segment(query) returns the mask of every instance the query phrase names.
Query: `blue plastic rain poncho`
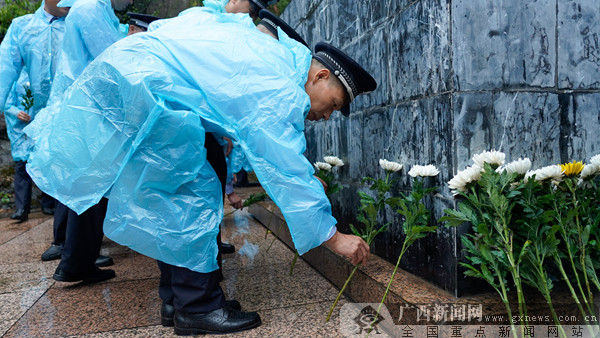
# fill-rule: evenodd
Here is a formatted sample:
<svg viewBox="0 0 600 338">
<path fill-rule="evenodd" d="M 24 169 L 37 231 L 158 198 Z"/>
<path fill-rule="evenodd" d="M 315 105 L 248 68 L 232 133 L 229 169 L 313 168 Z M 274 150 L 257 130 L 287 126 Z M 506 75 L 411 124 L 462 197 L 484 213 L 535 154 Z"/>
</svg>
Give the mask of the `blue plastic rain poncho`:
<svg viewBox="0 0 600 338">
<path fill-rule="evenodd" d="M 57 75 L 51 90 L 47 108 L 40 112 L 39 117 L 24 129 L 29 137 L 36 138 L 47 134 L 45 128 L 49 125 L 66 90 L 83 71 L 87 65 L 109 46 L 127 35 L 123 32 L 118 19 L 114 13 L 110 0 L 80 0 L 67 2 L 63 1 L 58 5 L 63 6 L 72 5 L 65 21 L 66 28 L 57 67 Z"/>
<path fill-rule="evenodd" d="M 305 149 L 304 120 L 310 106 L 310 99 L 304 90 L 311 59 L 310 50 L 282 34 L 280 42 L 258 31 L 248 15 L 217 14 L 206 8 L 192 8 L 167 21 L 151 32 L 131 36 L 116 43 L 91 63 L 67 92 L 60 111 L 53 120 L 49 135 L 30 156 L 29 173 L 39 187 L 80 214 L 105 196 L 110 200 L 103 230 L 108 237 L 141 253 L 164 262 L 200 272 L 217 270 L 217 251 L 216 236 L 223 211 L 220 184 L 212 167 L 207 163 L 204 142 L 205 131 L 228 136 L 240 144 L 262 185 L 284 214 L 297 249 L 302 254 L 325 241 L 337 223 L 331 215 L 331 207 L 319 181 L 312 176 L 314 169 L 303 155 Z"/>
<path fill-rule="evenodd" d="M 204 0 L 203 2 L 203 6 L 209 8 L 213 9 L 215 12 L 222 13 L 226 13 L 226 9 L 225 8 L 229 0 Z"/>
<path fill-rule="evenodd" d="M 14 85 L 12 90 L 7 100 L 6 105 L 3 111 L 5 117 L 7 133 L 11 144 L 11 153 L 14 161 L 22 161 L 26 162 L 33 145 L 31 139 L 27 137 L 23 130 L 27 123 L 17 118 L 17 114 L 22 110 L 31 115 L 33 109 L 26 110 L 22 104 L 23 100 L 21 96 L 25 95 L 25 86 L 30 87 L 29 78 L 25 69 L 21 73 L 21 74 L 18 80 Z"/>
<path fill-rule="evenodd" d="M 119 25 L 119 21 L 115 14 L 111 4 L 111 0 L 78 0 L 68 4 L 72 5 L 66 20 L 66 29 L 58 66 L 58 74 L 52 89 L 50 104 L 53 104 L 56 99 L 60 99 L 65 91 L 83 71 L 87 65 L 109 46 L 125 36 L 127 32 L 122 32 Z"/>
<path fill-rule="evenodd" d="M 14 86 L 25 67 L 30 79 L 31 88 L 34 98 L 34 105 L 30 111 L 32 120 L 40 110 L 46 106 L 51 87 L 57 67 L 58 56 L 61 46 L 65 28 L 65 19 L 54 20 L 51 24 L 43 11 L 44 3 L 35 13 L 16 18 L 12 22 L 0 47 L 0 108 L 5 107 L 10 93 L 14 90 Z"/>
<path fill-rule="evenodd" d="M 229 182 L 233 179 L 233 175 L 239 172 L 243 169 L 247 172 L 251 172 L 253 170 L 244 153 L 241 147 L 238 142 L 233 142 L 233 146 L 230 153 L 226 158 L 228 174 L 227 177 L 227 182 Z"/>
</svg>

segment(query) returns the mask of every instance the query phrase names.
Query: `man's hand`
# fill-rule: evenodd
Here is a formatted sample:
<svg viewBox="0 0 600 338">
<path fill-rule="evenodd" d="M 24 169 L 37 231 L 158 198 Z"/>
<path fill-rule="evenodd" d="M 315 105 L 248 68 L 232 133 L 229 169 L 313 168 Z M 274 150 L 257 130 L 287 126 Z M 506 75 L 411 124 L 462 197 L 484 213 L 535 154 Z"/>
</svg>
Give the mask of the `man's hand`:
<svg viewBox="0 0 600 338">
<path fill-rule="evenodd" d="M 28 114 L 23 111 L 19 111 L 17 115 L 17 118 L 22 121 L 25 122 L 30 122 L 31 118 L 29 114 Z"/>
<path fill-rule="evenodd" d="M 243 202 L 241 198 L 234 192 L 228 195 L 227 195 L 229 202 L 235 209 L 239 209 L 242 208 L 243 204 Z"/>
<path fill-rule="evenodd" d="M 328 247 L 337 253 L 350 258 L 351 263 L 355 265 L 359 263 L 366 264 L 368 258 L 370 254 L 370 249 L 366 242 L 361 238 L 357 236 L 343 234 L 337 231 L 332 238 L 325 242 Z"/>
<path fill-rule="evenodd" d="M 313 176 L 318 179 L 321 183 L 323 185 L 324 191 L 327 191 L 327 188 L 328 186 L 324 180 L 319 177 L 315 175 Z"/>
</svg>

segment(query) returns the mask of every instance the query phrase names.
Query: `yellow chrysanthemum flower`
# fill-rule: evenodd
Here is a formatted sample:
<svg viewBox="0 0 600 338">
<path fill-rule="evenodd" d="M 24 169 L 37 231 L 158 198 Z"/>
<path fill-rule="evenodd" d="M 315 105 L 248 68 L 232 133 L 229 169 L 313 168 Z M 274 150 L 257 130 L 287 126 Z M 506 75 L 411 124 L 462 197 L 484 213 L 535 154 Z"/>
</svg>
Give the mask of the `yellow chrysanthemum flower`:
<svg viewBox="0 0 600 338">
<path fill-rule="evenodd" d="M 564 171 L 564 175 L 568 177 L 571 177 L 580 174 L 584 167 L 584 164 L 580 161 L 573 161 L 573 162 L 560 165 L 562 170 Z"/>
</svg>

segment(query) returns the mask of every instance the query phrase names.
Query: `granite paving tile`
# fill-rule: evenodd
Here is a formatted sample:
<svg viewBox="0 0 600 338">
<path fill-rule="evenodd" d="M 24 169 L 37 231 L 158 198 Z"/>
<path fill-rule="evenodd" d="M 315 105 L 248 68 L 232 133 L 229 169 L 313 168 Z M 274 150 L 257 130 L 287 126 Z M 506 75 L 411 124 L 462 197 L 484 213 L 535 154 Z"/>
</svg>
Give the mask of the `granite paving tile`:
<svg viewBox="0 0 600 338">
<path fill-rule="evenodd" d="M 30 307 L 43 295 L 47 288 L 43 286 L 36 286 L 38 287 L 33 287 L 17 292 L 4 293 L 0 294 L 0 304 L 2 304 L 0 315 L 0 336 L 6 337 L 4 334 L 11 328 L 23 314 L 27 312 Z"/>
<path fill-rule="evenodd" d="M 6 243 L 0 246 L 0 257 L 2 257 L 2 264 L 16 264 L 32 262 L 41 262 L 41 254 L 48 248 L 50 243 L 35 243 L 23 244 L 19 243 L 15 244 L 10 243 Z"/>
<path fill-rule="evenodd" d="M 47 231 L 37 231 L 29 232 L 31 229 L 36 228 L 43 223 L 50 223 L 50 237 L 52 233 L 52 216 L 45 215 L 41 213 L 31 213 L 28 221 L 22 223 L 18 223 L 14 220 L 10 219 L 6 219 L 0 220 L 0 244 L 3 244 L 13 240 L 19 237 L 23 234 L 29 233 L 29 236 L 33 236 L 40 240 L 45 239 L 47 235 Z"/>
<path fill-rule="evenodd" d="M 136 252 L 132 250 L 125 246 L 123 246 L 113 241 L 106 237 L 104 237 L 103 240 L 100 253 L 102 255 L 109 256 L 113 256 L 123 254 L 129 254 L 134 253 Z"/>
<path fill-rule="evenodd" d="M 85 338 L 119 338 L 142 337 L 179 337 L 173 333 L 173 327 L 164 327 L 160 325 L 155 325 L 153 326 L 149 326 L 132 328 L 128 329 L 123 329 L 111 331 L 90 333 L 88 334 L 74 335 L 68 337 Z"/>
<path fill-rule="evenodd" d="M 49 288 L 54 282 L 52 276 L 56 268 L 57 262 L 35 262 L 15 264 L 6 264 L 0 265 L 0 294 L 5 293 L 24 291 L 34 288 L 41 287 Z"/>
<path fill-rule="evenodd" d="M 263 310 L 259 311 L 262 323 L 259 327 L 251 330 L 224 335 L 218 337 L 332 337 L 342 337 L 340 330 L 339 310 L 334 312 L 330 321 L 326 323 L 325 318 L 330 306 L 330 302 L 319 302 L 270 310 Z M 110 331 L 71 336 L 80 338 L 147 337 L 176 337 L 173 332 L 173 328 L 165 328 L 160 325 Z M 340 308 L 347 302 L 344 298 L 338 303 Z"/>
<path fill-rule="evenodd" d="M 275 309 L 259 311 L 263 325 L 255 329 L 233 334 L 225 335 L 222 337 L 255 337 L 259 338 L 266 337 L 342 337 L 340 332 L 338 315 L 340 311 L 335 311 L 328 323 L 325 319 L 331 305 L 331 301 L 322 301 Z M 337 304 L 340 308 L 346 301 L 342 300 Z"/>
<path fill-rule="evenodd" d="M 155 279 L 160 277 L 160 272 L 157 265 L 156 260 L 132 251 L 128 253 L 111 256 L 116 264 L 112 266 L 101 269 L 112 269 L 115 271 L 116 277 L 105 282 L 107 283 L 119 283 L 124 281 L 128 281 L 150 279 Z M 53 288 L 69 288 L 82 283 L 80 282 L 72 283 L 58 282 L 53 285 Z"/>
<path fill-rule="evenodd" d="M 161 325 L 154 325 L 152 326 L 146 326 L 127 329 L 118 330 L 102 332 L 98 332 L 79 335 L 73 335 L 68 337 L 81 338 L 119 338 L 142 337 L 178 337 L 173 331 L 173 327 L 164 327 Z"/>
<path fill-rule="evenodd" d="M 271 233 L 265 238 L 265 228 L 257 224 L 255 220 L 240 213 L 239 218 L 237 215 L 235 221 L 229 222 L 227 220 L 222 228 L 222 241 L 235 245 L 236 251 L 234 254 L 227 254 L 223 255 L 223 263 L 225 269 L 237 267 L 258 267 L 264 265 L 280 264 L 284 262 L 291 262 L 295 254 L 287 246 L 277 239 L 273 242 L 274 237 Z"/>
<path fill-rule="evenodd" d="M 265 265 L 260 267 L 229 269 L 223 269 L 226 279 L 221 283 L 229 298 L 237 299 L 246 310 L 253 311 L 278 308 L 301 304 L 313 303 L 318 301 L 333 300 L 337 296 L 338 290 L 303 261 L 299 261 L 296 265 L 293 275 L 289 275 L 289 264 Z"/>
<path fill-rule="evenodd" d="M 137 280 L 117 283 L 101 283 L 90 285 L 76 285 L 69 287 L 50 289 L 20 318 L 4 337 L 21 337 L 58 336 L 82 334 L 97 332 L 118 330 L 143 326 L 157 325 L 161 322 L 159 316 L 160 302 L 157 291 L 158 279 Z"/>
</svg>

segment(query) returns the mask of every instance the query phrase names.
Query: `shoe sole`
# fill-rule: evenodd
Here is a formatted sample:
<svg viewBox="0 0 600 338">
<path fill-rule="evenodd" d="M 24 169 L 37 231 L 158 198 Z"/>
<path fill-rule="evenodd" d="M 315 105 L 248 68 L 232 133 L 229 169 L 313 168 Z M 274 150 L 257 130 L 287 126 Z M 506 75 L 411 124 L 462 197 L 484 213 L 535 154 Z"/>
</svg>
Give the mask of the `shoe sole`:
<svg viewBox="0 0 600 338">
<path fill-rule="evenodd" d="M 106 261 L 106 263 L 96 264 L 95 262 L 95 266 L 98 267 L 106 267 L 114 265 L 114 261 L 111 257 L 111 259 Z"/>
<path fill-rule="evenodd" d="M 174 321 L 173 317 L 169 318 L 165 317 L 161 317 L 161 325 L 164 327 L 174 327 Z"/>
<path fill-rule="evenodd" d="M 116 277 L 116 275 L 109 276 L 101 278 L 87 279 L 66 278 L 60 275 L 54 273 L 53 278 L 54 280 L 64 282 L 78 282 L 80 281 L 84 283 L 93 283 L 102 282 Z"/>
<path fill-rule="evenodd" d="M 54 280 L 64 282 L 74 282 L 81 281 L 81 279 L 74 279 L 66 278 L 60 275 L 56 274 L 54 274 L 53 277 Z"/>
<path fill-rule="evenodd" d="M 56 255 L 58 256 L 54 256 L 46 257 L 42 256 L 41 259 L 43 261 L 49 261 L 61 259 L 61 255 Z"/>
<path fill-rule="evenodd" d="M 174 328 L 174 334 L 181 336 L 185 336 L 203 334 L 223 334 L 239 332 L 252 329 L 257 327 L 261 325 L 261 320 L 259 319 L 258 321 L 250 326 L 233 330 L 225 331 L 221 331 L 207 330 L 191 328 L 178 328 L 176 325 Z"/>
</svg>

